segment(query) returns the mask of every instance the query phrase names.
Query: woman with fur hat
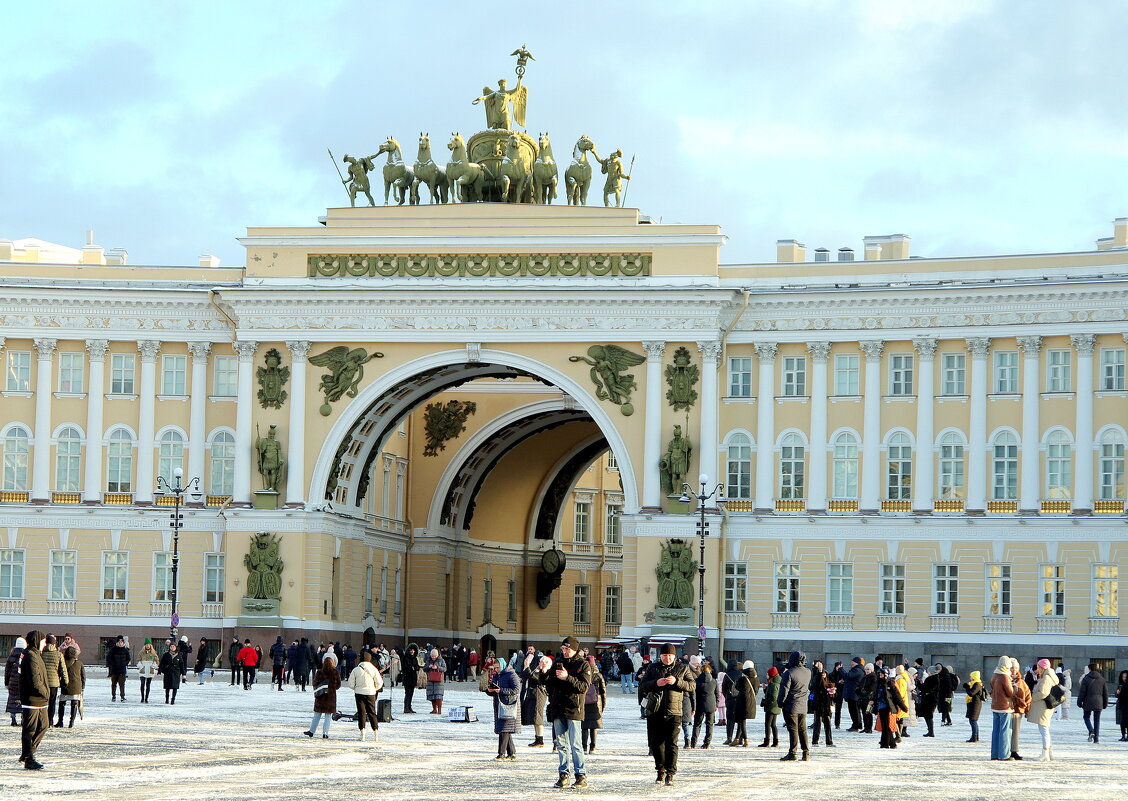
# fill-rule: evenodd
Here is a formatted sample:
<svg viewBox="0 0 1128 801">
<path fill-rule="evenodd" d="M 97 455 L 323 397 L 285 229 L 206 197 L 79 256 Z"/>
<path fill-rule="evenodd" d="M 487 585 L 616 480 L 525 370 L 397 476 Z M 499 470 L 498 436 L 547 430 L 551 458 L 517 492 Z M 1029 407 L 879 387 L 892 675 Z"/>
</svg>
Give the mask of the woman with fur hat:
<svg viewBox="0 0 1128 801">
<path fill-rule="evenodd" d="M 181 662 L 177 644 L 173 641 L 168 650 L 161 658 L 157 672 L 163 676 L 163 686 L 165 693 L 165 703 L 174 705 L 177 692 L 182 682 L 183 675 Z"/>
<path fill-rule="evenodd" d="M 19 696 L 19 668 L 27 643 L 23 637 L 17 637 L 5 664 L 5 683 L 8 693 L 5 711 L 11 716 L 11 727 L 20 726 L 17 715 L 21 713 L 21 706 Z"/>
<path fill-rule="evenodd" d="M 303 733 L 309 737 L 313 737 L 319 722 L 323 719 L 322 730 L 322 739 L 330 739 L 328 734 L 333 713 L 337 711 L 337 691 L 341 684 L 339 671 L 337 667 L 337 658 L 332 650 L 327 650 L 314 677 L 314 706 L 311 727 Z"/>
<path fill-rule="evenodd" d="M 426 698 L 433 705 L 430 714 L 441 714 L 444 691 L 443 681 L 447 670 L 447 663 L 441 656 L 437 648 L 432 648 L 426 661 L 424 667 L 427 677 Z"/>
<path fill-rule="evenodd" d="M 137 660 L 141 697 L 141 702 L 147 704 L 153 680 L 158 673 L 160 660 L 150 638 L 146 638 Z"/>
</svg>

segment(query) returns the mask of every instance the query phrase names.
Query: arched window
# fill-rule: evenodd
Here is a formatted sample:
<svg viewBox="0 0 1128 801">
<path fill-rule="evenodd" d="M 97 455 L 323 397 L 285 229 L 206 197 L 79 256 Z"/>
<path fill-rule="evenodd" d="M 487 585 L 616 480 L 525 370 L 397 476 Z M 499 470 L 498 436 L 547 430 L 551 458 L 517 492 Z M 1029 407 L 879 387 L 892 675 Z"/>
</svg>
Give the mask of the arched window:
<svg viewBox="0 0 1128 801">
<path fill-rule="evenodd" d="M 158 474 L 170 485 L 175 484 L 174 471 L 177 467 L 183 468 L 184 440 L 183 435 L 175 430 L 170 430 L 161 435 L 159 442 Z"/>
<path fill-rule="evenodd" d="M 109 437 L 107 451 L 107 491 L 113 493 L 125 493 L 132 492 L 132 473 L 133 439 L 129 432 L 124 429 L 116 429 Z"/>
<path fill-rule="evenodd" d="M 56 454 L 55 489 L 60 492 L 77 492 L 80 488 L 81 453 L 82 439 L 80 432 L 72 426 L 68 426 L 61 431 L 57 437 Z"/>
<path fill-rule="evenodd" d="M 20 426 L 13 426 L 6 434 L 3 441 L 3 476 L 2 489 L 10 491 L 27 491 L 28 487 L 29 448 L 30 434 L 27 429 Z"/>
<path fill-rule="evenodd" d="M 210 474 L 209 489 L 210 494 L 228 496 L 233 494 L 233 481 L 235 454 L 234 438 L 232 434 L 222 430 L 214 436 L 211 442 Z"/>
<path fill-rule="evenodd" d="M 1018 456 L 1018 442 L 1014 434 L 1008 431 L 1003 431 L 996 436 L 993 443 L 992 464 L 993 485 L 992 498 L 996 500 L 1012 500 L 1017 498 Z"/>
<path fill-rule="evenodd" d="M 1051 499 L 1068 499 L 1072 497 L 1072 445 L 1068 435 L 1063 430 L 1055 430 L 1048 435 L 1046 441 L 1046 498 Z"/>
<path fill-rule="evenodd" d="M 750 437 L 742 433 L 735 433 L 729 437 L 726 446 L 726 491 L 728 499 L 751 499 L 751 454 L 752 450 Z"/>
<path fill-rule="evenodd" d="M 912 448 L 908 435 L 897 431 L 888 439 L 887 468 L 887 498 L 891 500 L 911 499 L 912 465 Z"/>
<path fill-rule="evenodd" d="M 858 498 L 858 441 L 856 436 L 851 432 L 846 431 L 837 435 L 833 441 L 833 480 L 832 495 L 836 498 L 854 499 Z"/>
<path fill-rule="evenodd" d="M 959 434 L 953 431 L 945 433 L 939 444 L 939 499 L 964 498 L 966 494 L 964 474 L 964 456 L 965 452 L 963 440 Z"/>
<path fill-rule="evenodd" d="M 805 483 L 804 479 L 805 465 L 805 450 L 802 438 L 797 433 L 789 433 L 781 440 L 780 473 L 780 499 L 805 499 Z"/>
<path fill-rule="evenodd" d="M 1123 500 L 1125 496 L 1125 444 L 1123 434 L 1115 429 L 1110 429 L 1102 434 L 1100 441 L 1099 485 L 1100 499 L 1105 500 Z"/>
</svg>

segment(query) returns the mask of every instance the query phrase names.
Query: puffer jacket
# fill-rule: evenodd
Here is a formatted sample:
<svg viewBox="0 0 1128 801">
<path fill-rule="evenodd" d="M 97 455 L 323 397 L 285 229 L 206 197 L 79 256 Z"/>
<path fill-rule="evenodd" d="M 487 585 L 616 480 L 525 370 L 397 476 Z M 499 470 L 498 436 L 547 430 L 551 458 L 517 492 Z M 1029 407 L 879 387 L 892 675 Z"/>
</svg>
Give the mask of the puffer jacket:
<svg viewBox="0 0 1128 801">
<path fill-rule="evenodd" d="M 682 663 L 676 662 L 668 666 L 658 661 L 650 664 L 644 671 L 640 680 L 640 692 L 644 695 L 654 692 L 661 694 L 661 699 L 657 709 L 651 716 L 681 719 L 683 712 L 683 694 L 695 691 L 695 682 L 688 667 Z M 659 678 L 673 676 L 676 680 L 673 684 L 657 685 Z"/>
<path fill-rule="evenodd" d="M 349 674 L 346 684 L 356 695 L 371 696 L 377 695 L 383 687 L 383 678 L 379 671 L 370 660 L 365 660 L 356 666 Z"/>
<path fill-rule="evenodd" d="M 44 648 L 41 655 L 46 673 L 49 688 L 54 689 L 60 688 L 64 682 L 65 678 L 65 670 L 63 666 L 63 655 L 55 645 L 48 643 Z"/>
<path fill-rule="evenodd" d="M 806 714 L 808 710 L 808 701 L 810 690 L 811 672 L 805 665 L 806 655 L 796 651 L 791 653 L 786 670 L 782 673 L 779 694 L 779 705 L 785 714 Z"/>
<path fill-rule="evenodd" d="M 50 691 L 47 680 L 46 672 L 40 651 L 33 647 L 29 646 L 24 653 L 19 676 L 20 699 L 21 705 L 33 708 L 43 708 L 47 706 L 49 701 Z M 33 637 L 29 640 L 34 641 L 37 637 Z"/>
<path fill-rule="evenodd" d="M 715 713 L 718 707 L 717 694 L 717 681 L 711 672 L 703 671 L 696 680 L 696 694 L 695 705 L 698 713 L 706 715 Z"/>
<path fill-rule="evenodd" d="M 9 714 L 19 714 L 21 710 L 19 691 L 19 681 L 20 665 L 25 648 L 14 647 L 8 656 L 5 667 L 5 683 L 8 693 L 5 711 Z"/>
<path fill-rule="evenodd" d="M 131 657 L 129 648 L 123 645 L 119 646 L 115 644 L 107 651 L 106 664 L 108 669 L 109 675 L 126 675 L 128 667 L 131 661 Z"/>
<path fill-rule="evenodd" d="M 86 677 L 84 664 L 76 657 L 72 659 L 64 659 L 64 665 L 65 673 L 67 678 L 61 688 L 61 694 L 68 696 L 79 696 L 83 694 L 86 684 Z"/>
<path fill-rule="evenodd" d="M 585 696 L 591 680 L 590 667 L 585 660 L 575 655 L 569 659 L 561 658 L 556 660 L 545 681 L 548 693 L 548 720 L 571 720 L 582 721 L 584 717 Z M 562 668 L 568 673 L 564 679 L 557 678 L 556 670 Z"/>
<path fill-rule="evenodd" d="M 1040 726 L 1049 726 L 1053 717 L 1053 707 L 1047 707 L 1046 700 L 1050 694 L 1051 688 L 1059 683 L 1054 671 L 1046 669 L 1037 681 L 1031 691 L 1030 705 L 1026 715 L 1027 720 Z"/>
</svg>

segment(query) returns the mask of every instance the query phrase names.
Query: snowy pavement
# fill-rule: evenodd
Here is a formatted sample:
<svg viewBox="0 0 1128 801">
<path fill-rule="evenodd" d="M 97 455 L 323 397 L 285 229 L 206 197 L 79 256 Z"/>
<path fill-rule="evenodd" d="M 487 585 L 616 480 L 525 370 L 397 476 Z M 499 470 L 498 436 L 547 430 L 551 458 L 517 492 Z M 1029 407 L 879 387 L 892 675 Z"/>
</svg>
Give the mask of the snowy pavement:
<svg viewBox="0 0 1128 801">
<path fill-rule="evenodd" d="M 0 792 L 5 800 L 54 798 L 79 799 L 246 799 L 323 799 L 380 794 L 392 798 L 557 799 L 563 791 L 551 789 L 558 767 L 550 748 L 530 749 L 531 726 L 518 735 L 519 759 L 495 764 L 496 744 L 489 705 L 473 684 L 448 684 L 445 705 L 475 704 L 479 723 L 451 723 L 428 714 L 402 715 L 381 727 L 381 743 L 359 742 L 355 722 L 333 722 L 328 740 L 303 736 L 312 715 L 313 692 L 273 691 L 262 681 L 249 692 L 230 685 L 225 671 L 200 688 L 190 675 L 174 706 L 165 706 L 158 679 L 153 686 L 150 705 L 140 705 L 137 680 L 130 676 L 127 703 L 110 704 L 108 679 L 92 676 L 88 683 L 86 717 L 72 729 L 50 729 L 37 755 L 47 768 L 34 774 L 19 764 L 19 728 L 0 726 Z M 937 728 L 936 739 L 921 739 L 922 723 L 897 751 L 879 750 L 877 736 L 835 732 L 835 748 L 814 747 L 812 762 L 779 763 L 785 749 L 727 748 L 721 726 L 713 749 L 681 751 L 676 787 L 655 787 L 651 760 L 646 755 L 645 730 L 633 698 L 612 687 L 596 753 L 588 756 L 588 790 L 567 791 L 610 799 L 698 798 L 719 799 L 853 799 L 896 798 L 900 801 L 1044 798 L 1055 801 L 1125 797 L 1128 792 L 1128 743 L 1120 743 L 1112 707 L 1105 712 L 1100 745 L 1089 744 L 1079 710 L 1053 725 L 1055 762 L 1039 763 L 1038 729 L 1028 722 L 1022 727 L 1023 763 L 989 761 L 990 714 L 983 714 L 980 744 L 968 744 L 969 729 L 958 708 L 954 726 Z M 762 718 L 748 723 L 753 747 L 762 737 Z M 339 696 L 341 711 L 353 712 L 352 694 L 345 689 Z M 393 708 L 402 709 L 402 688 L 393 689 Z M 417 694 L 414 709 L 426 711 L 431 706 Z"/>
</svg>

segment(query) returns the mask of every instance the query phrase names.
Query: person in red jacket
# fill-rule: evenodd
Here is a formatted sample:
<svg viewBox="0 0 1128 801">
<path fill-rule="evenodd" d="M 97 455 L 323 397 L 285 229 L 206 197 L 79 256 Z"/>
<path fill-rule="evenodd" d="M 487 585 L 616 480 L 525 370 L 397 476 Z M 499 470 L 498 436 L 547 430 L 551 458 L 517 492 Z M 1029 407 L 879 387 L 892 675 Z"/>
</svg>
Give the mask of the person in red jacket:
<svg viewBox="0 0 1128 801">
<path fill-rule="evenodd" d="M 256 671 L 259 661 L 259 655 L 257 650 L 251 646 L 251 640 L 247 638 L 243 646 L 238 653 L 237 658 L 238 663 L 242 666 L 243 674 L 243 685 L 245 690 L 249 690 L 254 683 Z"/>
</svg>

